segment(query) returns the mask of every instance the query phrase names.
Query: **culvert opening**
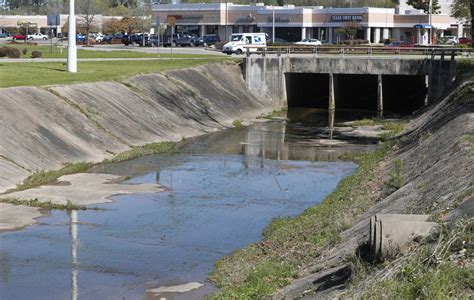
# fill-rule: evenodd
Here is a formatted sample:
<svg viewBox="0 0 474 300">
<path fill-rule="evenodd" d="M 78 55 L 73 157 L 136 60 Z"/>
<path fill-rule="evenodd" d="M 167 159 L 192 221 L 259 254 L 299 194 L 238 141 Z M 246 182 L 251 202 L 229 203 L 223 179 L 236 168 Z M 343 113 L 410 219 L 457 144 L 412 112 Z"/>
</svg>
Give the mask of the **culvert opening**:
<svg viewBox="0 0 474 300">
<path fill-rule="evenodd" d="M 424 104 L 427 91 L 425 83 L 425 75 L 382 75 L 384 105 L 384 110 L 401 114 L 409 114 L 423 106 Z"/>
<path fill-rule="evenodd" d="M 307 73 L 285 73 L 286 90 L 287 92 L 288 107 L 306 107 L 328 109 L 329 89 L 329 74 Z"/>
<path fill-rule="evenodd" d="M 383 107 L 384 114 L 389 114 L 393 113 L 402 115 L 409 114 L 424 105 L 426 93 L 425 79 L 425 75 L 382 75 Z M 336 110 L 357 110 L 376 111 L 378 98 L 378 75 L 358 74 L 334 74 L 334 82 L 335 104 Z M 309 73 L 285 73 L 286 87 L 288 107 L 305 107 L 312 108 L 327 109 L 329 104 L 329 74 Z"/>
</svg>

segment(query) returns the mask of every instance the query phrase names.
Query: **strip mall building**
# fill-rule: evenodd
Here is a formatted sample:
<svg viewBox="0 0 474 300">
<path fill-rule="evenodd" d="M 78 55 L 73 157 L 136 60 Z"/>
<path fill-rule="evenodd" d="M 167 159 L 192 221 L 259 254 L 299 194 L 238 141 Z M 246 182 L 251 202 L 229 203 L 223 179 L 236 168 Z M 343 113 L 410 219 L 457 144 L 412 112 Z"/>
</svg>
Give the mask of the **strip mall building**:
<svg viewBox="0 0 474 300">
<path fill-rule="evenodd" d="M 355 38 L 367 40 L 371 43 L 378 43 L 382 40 L 390 38 L 420 44 L 431 44 L 430 33 L 431 27 L 438 36 L 450 35 L 463 36 L 463 27 L 453 18 L 445 14 L 434 14 L 430 16 L 418 10 L 409 10 L 388 8 L 374 8 L 370 7 L 356 8 L 297 7 L 293 6 L 276 7 L 260 5 L 237 5 L 230 3 L 214 3 L 210 4 L 157 4 L 152 6 L 152 12 L 155 22 L 166 25 L 170 19 L 174 19 L 177 32 L 188 32 L 200 35 L 209 34 L 217 34 L 223 39 L 233 33 L 252 32 L 264 32 L 271 36 L 275 25 L 275 37 L 290 41 L 297 41 L 303 38 L 317 38 L 326 43 L 335 43 L 341 38 L 334 29 L 344 27 L 347 22 L 357 22 L 361 29 L 357 33 Z"/>
</svg>

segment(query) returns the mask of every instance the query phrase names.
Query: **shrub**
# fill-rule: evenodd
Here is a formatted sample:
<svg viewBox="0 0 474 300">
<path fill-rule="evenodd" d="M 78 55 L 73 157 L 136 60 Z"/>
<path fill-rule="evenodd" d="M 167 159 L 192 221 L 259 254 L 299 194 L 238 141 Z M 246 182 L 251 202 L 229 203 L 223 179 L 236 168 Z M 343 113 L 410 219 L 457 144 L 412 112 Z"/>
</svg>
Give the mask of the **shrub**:
<svg viewBox="0 0 474 300">
<path fill-rule="evenodd" d="M 22 55 L 21 54 L 19 50 L 15 48 L 9 47 L 3 46 L 5 47 L 0 47 L 0 57 L 5 57 L 5 56 L 9 58 L 18 58 Z"/>
<path fill-rule="evenodd" d="M 22 50 L 22 54 L 25 55 L 28 53 L 28 49 L 24 48 Z"/>
<path fill-rule="evenodd" d="M 32 58 L 41 58 L 42 56 L 42 52 L 40 51 L 34 50 L 33 52 L 32 50 L 31 57 Z"/>
</svg>

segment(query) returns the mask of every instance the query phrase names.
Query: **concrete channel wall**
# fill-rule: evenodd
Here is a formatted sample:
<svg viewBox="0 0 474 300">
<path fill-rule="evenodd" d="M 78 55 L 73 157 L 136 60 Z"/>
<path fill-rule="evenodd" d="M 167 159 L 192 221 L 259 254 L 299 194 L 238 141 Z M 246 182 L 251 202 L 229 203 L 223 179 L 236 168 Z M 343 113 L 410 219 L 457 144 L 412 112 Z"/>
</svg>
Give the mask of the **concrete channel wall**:
<svg viewBox="0 0 474 300">
<path fill-rule="evenodd" d="M 348 57 L 344 58 L 338 57 L 331 58 L 327 57 L 311 57 L 282 56 L 278 57 L 247 57 L 244 64 L 245 76 L 250 91 L 259 96 L 272 99 L 282 105 L 287 105 L 287 86 L 285 80 L 285 73 L 307 73 L 328 74 L 335 80 L 330 80 L 330 84 L 337 85 L 337 75 L 342 74 L 375 75 L 379 75 L 379 82 L 382 83 L 382 77 L 388 75 L 426 76 L 426 84 L 429 96 L 433 100 L 441 96 L 446 88 L 450 86 L 454 80 L 455 68 L 455 60 L 406 59 L 386 58 Z M 307 88 L 316 88 L 317 82 L 314 86 Z"/>
<path fill-rule="evenodd" d="M 14 187 L 34 171 L 60 168 L 64 163 L 84 161 L 98 162 L 128 149 L 133 146 L 162 141 L 178 141 L 186 137 L 190 137 L 231 127 L 234 120 L 255 118 L 259 114 L 278 108 L 280 104 L 253 95 L 247 88 L 238 65 L 228 63 L 216 63 L 193 68 L 176 70 L 156 74 L 138 75 L 120 82 L 114 81 L 43 87 L 19 87 L 0 89 L 0 193 Z"/>
</svg>

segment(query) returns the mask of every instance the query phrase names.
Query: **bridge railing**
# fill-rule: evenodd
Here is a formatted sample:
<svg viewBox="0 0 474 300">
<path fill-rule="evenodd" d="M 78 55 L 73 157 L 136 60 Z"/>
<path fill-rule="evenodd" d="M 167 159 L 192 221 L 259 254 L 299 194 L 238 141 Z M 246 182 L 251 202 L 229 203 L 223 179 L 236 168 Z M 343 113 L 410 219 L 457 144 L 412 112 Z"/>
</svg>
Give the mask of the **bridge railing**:
<svg viewBox="0 0 474 300">
<path fill-rule="evenodd" d="M 427 58 L 431 58 L 443 55 L 453 55 L 465 57 L 470 57 L 474 58 L 474 49 L 470 48 L 451 48 L 446 47 L 441 48 L 415 47 L 374 47 L 352 46 L 343 46 L 339 47 L 331 46 L 302 46 L 293 45 L 289 46 L 268 46 L 264 47 L 258 46 L 247 46 L 247 56 L 249 56 L 253 53 L 264 56 L 269 55 L 283 56 L 298 55 L 329 56 L 338 56 L 342 57 L 351 56 L 366 56 L 370 57 L 383 56 L 397 56 L 400 58 L 403 56 L 422 56 Z"/>
</svg>

